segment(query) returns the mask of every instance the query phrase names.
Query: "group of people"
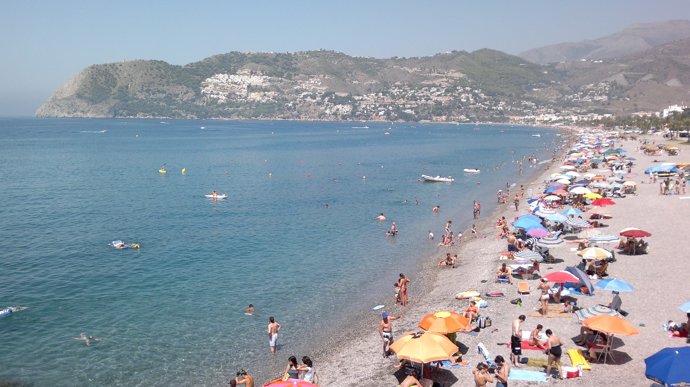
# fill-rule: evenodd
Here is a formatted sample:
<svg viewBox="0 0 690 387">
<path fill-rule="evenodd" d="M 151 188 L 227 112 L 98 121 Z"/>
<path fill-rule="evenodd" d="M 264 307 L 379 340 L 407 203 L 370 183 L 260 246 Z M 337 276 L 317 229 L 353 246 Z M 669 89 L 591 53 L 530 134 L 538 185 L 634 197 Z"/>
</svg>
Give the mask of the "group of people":
<svg viewBox="0 0 690 387">
<path fill-rule="evenodd" d="M 558 371 L 559 378 L 563 378 L 563 374 L 561 364 L 561 359 L 563 352 L 562 348 L 563 344 L 559 337 L 553 334 L 551 328 L 545 331 L 546 340 L 541 340 L 541 331 L 543 327 L 540 323 L 530 334 L 529 343 L 542 349 L 547 356 L 547 366 L 546 371 L 547 377 L 550 376 L 552 368 L 555 366 Z M 522 354 L 522 324 L 526 319 L 525 315 L 521 315 L 513 321 L 511 339 L 511 360 L 514 367 L 521 367 L 520 362 L 520 357 Z"/>
<path fill-rule="evenodd" d="M 282 378 L 283 381 L 291 381 L 303 380 L 307 382 L 317 384 L 318 382 L 318 377 L 313 365 L 312 360 L 307 356 L 302 356 L 302 364 L 298 364 L 296 356 L 290 356 Z"/>
</svg>

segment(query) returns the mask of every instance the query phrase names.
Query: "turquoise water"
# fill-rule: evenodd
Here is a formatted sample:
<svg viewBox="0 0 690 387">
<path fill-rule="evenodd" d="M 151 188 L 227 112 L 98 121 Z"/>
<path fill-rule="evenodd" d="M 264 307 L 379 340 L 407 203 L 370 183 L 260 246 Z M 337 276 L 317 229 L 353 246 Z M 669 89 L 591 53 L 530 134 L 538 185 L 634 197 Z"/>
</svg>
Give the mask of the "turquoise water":
<svg viewBox="0 0 690 387">
<path fill-rule="evenodd" d="M 559 138 L 550 130 L 501 126 L 368 123 L 369 129 L 351 128 L 363 124 L 312 122 L 243 122 L 127 120 L 58 120 L 4 119 L 0 121 L 0 252 L 0 306 L 19 305 L 29 308 L 0 320 L 0 380 L 45 385 L 223 385 L 239 368 L 251 369 L 262 383 L 275 374 L 288 354 L 311 354 L 318 344 L 316 333 L 346 322 L 349 315 L 389 301 L 398 272 L 414 274 L 421 266 L 419 259 L 437 251 L 426 239 L 428 229 L 440 235 L 446 220 L 453 219 L 457 230 L 471 223 L 471 202 L 481 199 L 485 215 L 493 208 L 496 190 L 518 179 L 515 160 L 530 154 L 547 159 Z M 273 314 L 282 325 L 279 361 L 269 354 L 265 331 L 268 316 Z M 384 236 L 391 222 L 379 223 L 372 219 L 381 212 L 397 223 L 400 233 L 395 239 Z M 419 183 L 420 174 L 455 176 L 454 184 Z M 140 250 L 115 250 L 107 245 L 115 239 L 142 244 Z M 101 339 L 90 346 L 73 339 L 83 332 Z M 228 199 L 215 202 L 202 196 L 214 190 L 230 195 Z M 257 316 L 249 317 L 242 313 L 248 303 L 256 304 Z M 480 176 L 464 176 L 462 168 L 481 167 Z M 429 209 L 440 204 L 442 214 L 434 216 Z M 169 170 L 165 176 L 157 173 L 162 164 Z M 526 176 L 536 169 L 525 168 Z"/>
</svg>

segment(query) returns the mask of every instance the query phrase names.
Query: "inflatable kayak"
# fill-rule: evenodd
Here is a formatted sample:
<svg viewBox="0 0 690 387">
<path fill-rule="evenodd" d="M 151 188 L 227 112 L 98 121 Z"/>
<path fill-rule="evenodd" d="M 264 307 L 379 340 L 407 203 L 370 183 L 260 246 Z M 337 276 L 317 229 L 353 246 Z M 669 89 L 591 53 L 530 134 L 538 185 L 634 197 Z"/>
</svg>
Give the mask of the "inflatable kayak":
<svg viewBox="0 0 690 387">
<path fill-rule="evenodd" d="M 17 312 L 27 308 L 23 307 L 20 307 L 10 306 L 0 310 L 0 318 L 8 316 L 16 312 Z"/>
<path fill-rule="evenodd" d="M 206 194 L 205 196 L 206 198 L 219 199 L 226 199 L 227 197 L 227 195 L 225 194 L 218 194 L 214 195 L 210 194 Z"/>
</svg>

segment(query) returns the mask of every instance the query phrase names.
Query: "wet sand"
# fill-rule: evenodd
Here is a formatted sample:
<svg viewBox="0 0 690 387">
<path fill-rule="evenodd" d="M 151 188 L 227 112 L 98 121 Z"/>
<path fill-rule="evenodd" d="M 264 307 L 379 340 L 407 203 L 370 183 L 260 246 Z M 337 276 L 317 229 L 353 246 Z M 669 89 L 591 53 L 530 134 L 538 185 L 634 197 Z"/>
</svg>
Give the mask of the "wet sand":
<svg viewBox="0 0 690 387">
<path fill-rule="evenodd" d="M 623 227 L 638 227 L 651 232 L 649 254 L 633 256 L 617 254 L 618 261 L 609 265 L 608 272 L 611 278 L 622 278 L 636 287 L 634 293 L 622 293 L 623 309 L 630 314 L 625 318 L 640 330 L 640 335 L 614 339 L 613 351 L 616 361 L 611 364 L 596 364 L 579 379 L 551 380 L 551 384 L 592 385 L 651 385 L 644 375 L 644 358 L 665 347 L 686 345 L 683 339 L 669 338 L 660 326 L 668 320 L 685 321 L 686 316 L 676 308 L 690 297 L 690 286 L 687 277 L 687 261 L 690 257 L 685 251 L 683 244 L 690 226 L 690 200 L 680 200 L 678 195 L 660 196 L 658 184 L 648 184 L 644 169 L 657 160 L 676 162 L 688 161 L 682 151 L 679 156 L 647 156 L 638 151 L 639 141 L 620 141 L 616 144 L 625 148 L 637 160 L 629 179 L 638 182 L 637 195 L 615 200 L 617 205 L 604 208 L 613 218 L 604 221 L 609 227 L 595 229 L 604 234 L 617 234 Z M 479 234 L 474 238 L 465 232 L 460 246 L 447 249 L 439 248 L 437 262 L 449 251 L 460 256 L 457 268 L 435 267 L 435 262 L 413 280 L 410 292 L 411 303 L 406 307 L 385 308 L 389 313 L 403 318 L 394 322 L 394 334 L 396 338 L 407 332 L 419 330 L 417 324 L 424 314 L 441 310 L 464 311 L 468 301 L 455 300 L 455 293 L 467 290 L 476 290 L 483 293 L 496 290 L 504 292 L 506 296 L 501 298 L 486 298 L 489 306 L 481 311 L 482 315 L 491 317 L 494 324 L 477 335 L 459 334 L 457 339 L 469 350 L 463 358 L 473 366 L 484 359 L 475 351 L 479 342 L 484 342 L 492 356 L 502 355 L 509 360 L 510 350 L 503 344 L 510 341 L 511 322 L 520 314 L 528 315 L 522 330 L 531 330 L 539 323 L 552 330 L 564 343 L 563 365 L 571 365 L 565 350 L 578 347 L 571 340 L 579 334 L 581 325 L 576 317 L 564 318 L 529 317 L 538 304 L 538 294 L 521 295 L 523 302 L 521 307 L 510 304 L 511 299 L 518 297 L 515 285 L 494 283 L 494 272 L 500 264 L 499 254 L 506 250 L 506 240 L 496 240 L 495 220 L 503 215 L 509 220 L 528 211 L 526 203 L 522 201 L 517 213 L 509 200 L 508 204 L 500 206 L 494 213 L 477 223 Z M 332 338 L 329 348 L 315 357 L 321 386 L 396 386 L 396 356 L 382 357 L 382 343 L 377 331 L 380 314 L 372 312 L 346 331 Z M 577 245 L 567 243 L 562 247 L 550 249 L 558 263 L 541 265 L 542 274 L 579 264 L 580 259 L 571 249 Z M 473 385 L 471 367 L 438 372 L 444 385 L 464 386 Z M 609 303 L 613 295 L 607 291 L 597 290 L 593 296 L 578 296 L 578 306 L 585 307 Z M 538 193 L 543 189 L 543 179 L 561 166 L 560 159 L 553 164 L 544 164 L 544 175 L 524 187 Z M 523 355 L 538 359 L 547 359 L 540 351 L 523 351 Z M 534 385 L 535 382 L 510 381 L 512 386 Z M 530 280 L 530 287 L 535 290 L 538 281 Z M 523 367 L 537 372 L 539 368 Z M 653 137 L 659 143 L 661 137 Z"/>
</svg>

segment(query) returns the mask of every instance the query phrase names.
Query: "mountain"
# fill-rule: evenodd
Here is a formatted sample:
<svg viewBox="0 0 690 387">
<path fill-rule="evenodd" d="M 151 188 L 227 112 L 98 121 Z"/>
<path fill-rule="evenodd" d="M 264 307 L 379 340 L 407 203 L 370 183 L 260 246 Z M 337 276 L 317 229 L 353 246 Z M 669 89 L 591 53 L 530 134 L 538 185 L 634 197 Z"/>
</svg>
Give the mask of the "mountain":
<svg viewBox="0 0 690 387">
<path fill-rule="evenodd" d="M 637 53 L 677 40 L 690 38 L 690 20 L 675 20 L 654 23 L 640 24 L 633 25 L 617 33 L 593 40 L 556 44 L 529 50 L 518 56 L 533 63 L 544 64 L 559 62 L 565 62 L 583 59 L 608 59 L 628 56 Z"/>
<path fill-rule="evenodd" d="M 540 117 L 590 117 L 594 114 L 628 114 L 638 111 L 658 111 L 670 105 L 690 100 L 690 38 L 663 43 L 671 35 L 660 28 L 657 34 L 646 34 L 644 40 L 650 48 L 607 59 L 583 59 L 540 65 L 519 57 L 488 49 L 471 52 L 455 51 L 424 57 L 379 59 L 349 56 L 338 52 L 322 50 L 291 53 L 247 53 L 233 52 L 214 56 L 182 66 L 144 60 L 92 65 L 64 84 L 35 114 L 40 117 L 99 117 L 257 119 L 456 121 L 506 121 L 514 117 L 526 117 L 533 120 Z M 588 51 L 613 54 L 614 41 L 623 42 L 631 31 L 649 31 L 649 25 L 628 28 L 619 34 L 597 40 L 600 48 Z M 627 52 L 631 45 L 620 45 L 619 52 Z M 670 22 L 679 28 L 689 22 Z"/>
<path fill-rule="evenodd" d="M 493 50 L 484 49 L 473 52 L 456 51 L 422 58 L 397 58 L 383 59 L 352 57 L 341 53 L 323 50 L 293 53 L 244 53 L 234 52 L 215 56 L 183 66 L 175 66 L 159 61 L 134 61 L 90 66 L 60 88 L 37 112 L 38 117 L 161 117 L 186 118 L 348 119 L 385 119 L 424 120 L 442 116 L 446 120 L 486 119 L 502 116 L 507 104 L 533 89 L 547 87 L 553 80 L 539 65 L 528 63 L 517 57 Z"/>
</svg>

